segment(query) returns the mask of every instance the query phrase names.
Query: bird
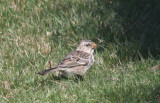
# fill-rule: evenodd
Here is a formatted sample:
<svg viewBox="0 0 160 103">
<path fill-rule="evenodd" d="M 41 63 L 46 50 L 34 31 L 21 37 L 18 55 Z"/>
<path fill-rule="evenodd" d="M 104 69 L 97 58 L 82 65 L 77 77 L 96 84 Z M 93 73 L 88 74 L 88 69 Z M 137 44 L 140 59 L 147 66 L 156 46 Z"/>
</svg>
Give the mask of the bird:
<svg viewBox="0 0 160 103">
<path fill-rule="evenodd" d="M 58 63 L 58 65 L 53 68 L 51 68 L 44 70 L 40 72 L 37 73 L 41 75 L 46 75 L 46 74 L 54 72 L 58 72 L 58 76 L 63 76 L 61 75 L 65 76 L 72 75 L 83 76 L 92 65 L 93 65 L 94 61 L 94 51 L 97 46 L 95 43 L 90 40 L 86 39 L 83 39 L 79 44 L 76 49 L 68 54 L 62 61 Z"/>
</svg>

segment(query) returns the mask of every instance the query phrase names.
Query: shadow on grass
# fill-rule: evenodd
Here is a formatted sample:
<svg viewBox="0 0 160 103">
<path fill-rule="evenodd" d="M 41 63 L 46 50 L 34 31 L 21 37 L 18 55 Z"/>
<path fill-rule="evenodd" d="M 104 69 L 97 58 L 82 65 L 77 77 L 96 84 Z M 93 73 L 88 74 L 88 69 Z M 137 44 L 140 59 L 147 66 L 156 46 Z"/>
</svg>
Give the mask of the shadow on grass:
<svg viewBox="0 0 160 103">
<path fill-rule="evenodd" d="M 97 8 L 98 7 L 105 7 L 101 10 L 100 17 L 101 17 L 103 22 L 99 25 L 99 29 L 98 34 L 100 34 L 100 38 L 104 39 L 106 44 L 107 43 L 112 43 L 116 44 L 119 48 L 118 49 L 118 54 L 121 59 L 124 60 L 127 55 L 131 58 L 135 58 L 137 56 L 139 57 L 140 55 L 145 58 L 148 58 L 149 56 L 158 57 L 160 56 L 160 41 L 159 43 L 160 37 L 159 33 L 160 31 L 160 9 L 159 4 L 160 6 L 160 1 L 158 0 L 140 0 L 142 1 L 136 0 L 127 1 L 125 0 L 119 1 L 115 1 L 111 4 L 105 1 L 101 0 L 97 0 L 98 4 Z M 116 16 L 109 21 L 105 17 L 106 13 L 111 9 L 113 14 Z"/>
<path fill-rule="evenodd" d="M 152 88 L 149 89 L 152 91 L 148 96 L 147 98 L 146 98 L 148 102 L 153 101 L 157 102 L 158 103 L 160 102 L 160 86 L 155 87 L 154 89 Z"/>
<path fill-rule="evenodd" d="M 59 82 L 66 81 L 70 81 L 70 80 L 75 82 L 76 83 L 81 82 L 85 79 L 83 77 L 78 75 L 74 76 L 66 77 L 68 76 L 57 76 L 51 75 L 53 76 L 48 76 L 47 78 L 40 81 L 41 84 L 43 85 L 47 83 L 48 84 L 50 85 L 54 82 L 52 81 Z M 36 80 L 36 82 L 37 82 L 37 81 Z"/>
</svg>

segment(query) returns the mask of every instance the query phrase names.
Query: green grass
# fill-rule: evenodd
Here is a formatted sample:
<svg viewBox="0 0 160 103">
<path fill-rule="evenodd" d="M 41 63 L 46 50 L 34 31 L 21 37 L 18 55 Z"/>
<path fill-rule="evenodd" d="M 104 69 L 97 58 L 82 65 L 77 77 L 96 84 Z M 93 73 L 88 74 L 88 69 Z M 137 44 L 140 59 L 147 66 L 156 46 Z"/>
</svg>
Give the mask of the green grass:
<svg viewBox="0 0 160 103">
<path fill-rule="evenodd" d="M 0 102 L 3 103 L 7 102 L 11 103 L 24 102 L 28 103 L 33 102 L 43 103 L 58 102 L 72 102 L 77 103 L 81 102 L 84 103 L 88 102 L 91 103 L 95 102 L 112 103 L 143 103 L 147 102 L 158 103 L 158 95 L 160 95 L 160 69 L 153 70 L 152 67 L 160 64 L 160 38 L 159 34 L 160 30 L 160 14 L 159 16 L 160 9 L 158 0 L 131 0 L 127 1 L 123 0 L 64 0 L 17 0 L 1 0 L 0 3 Z M 86 74 L 83 81 L 76 81 L 73 77 L 67 80 L 63 78 L 59 80 L 54 79 L 52 74 L 45 76 L 36 75 L 37 72 L 49 67 L 48 61 L 52 61 L 52 66 L 55 66 L 66 54 L 75 49 L 77 45 L 84 37 L 92 40 L 98 44 L 99 46 L 95 52 L 95 63 Z"/>
</svg>

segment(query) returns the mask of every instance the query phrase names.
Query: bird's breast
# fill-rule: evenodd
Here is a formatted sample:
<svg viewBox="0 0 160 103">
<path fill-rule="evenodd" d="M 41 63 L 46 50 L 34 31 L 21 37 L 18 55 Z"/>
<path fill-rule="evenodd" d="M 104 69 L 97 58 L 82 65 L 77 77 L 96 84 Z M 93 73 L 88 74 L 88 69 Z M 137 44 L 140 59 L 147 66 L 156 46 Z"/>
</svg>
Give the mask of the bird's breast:
<svg viewBox="0 0 160 103">
<path fill-rule="evenodd" d="M 85 73 L 91 66 L 92 64 L 93 66 L 94 60 L 94 56 L 92 54 L 89 59 L 89 63 L 88 64 L 85 68 Z"/>
</svg>

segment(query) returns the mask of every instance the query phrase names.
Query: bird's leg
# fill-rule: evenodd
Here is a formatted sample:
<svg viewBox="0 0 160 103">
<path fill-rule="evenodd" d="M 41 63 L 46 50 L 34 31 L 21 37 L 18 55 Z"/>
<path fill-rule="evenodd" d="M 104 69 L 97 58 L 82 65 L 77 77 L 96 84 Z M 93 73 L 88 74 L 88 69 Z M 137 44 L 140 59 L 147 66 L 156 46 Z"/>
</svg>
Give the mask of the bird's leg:
<svg viewBox="0 0 160 103">
<path fill-rule="evenodd" d="M 83 81 L 84 79 L 82 75 L 76 75 L 76 80 L 80 80 Z"/>
</svg>

